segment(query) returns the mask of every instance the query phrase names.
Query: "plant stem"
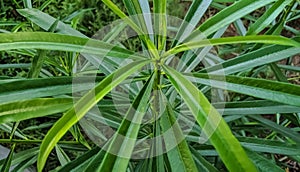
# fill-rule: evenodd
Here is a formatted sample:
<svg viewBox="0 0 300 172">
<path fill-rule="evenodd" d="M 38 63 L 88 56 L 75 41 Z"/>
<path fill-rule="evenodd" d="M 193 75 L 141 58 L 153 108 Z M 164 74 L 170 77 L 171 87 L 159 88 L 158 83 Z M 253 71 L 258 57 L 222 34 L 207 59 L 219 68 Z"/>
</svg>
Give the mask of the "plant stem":
<svg viewBox="0 0 300 172">
<path fill-rule="evenodd" d="M 160 61 L 156 61 L 155 64 L 155 74 L 156 74 L 154 82 L 153 91 L 153 116 L 154 120 L 153 131 L 153 136 L 155 141 L 153 142 L 151 152 L 152 156 L 155 155 L 159 155 L 160 153 L 160 139 L 158 139 L 160 134 L 160 128 L 158 120 L 160 111 L 160 101 L 159 97 L 160 81 L 161 70 Z M 158 166 L 159 162 L 159 157 L 161 156 L 154 156 L 153 161 L 154 164 L 152 165 L 153 167 L 152 171 L 157 171 L 156 167 Z"/>
<path fill-rule="evenodd" d="M 153 92 L 154 90 L 154 96 L 153 94 L 154 98 L 153 107 L 154 107 L 155 121 L 159 115 L 159 110 L 160 112 L 159 105 L 160 107 L 159 98 L 158 90 L 160 89 L 159 84 L 160 86 L 160 77 L 161 73 L 160 66 L 158 65 L 156 65 L 156 79 L 155 77 Z"/>
</svg>

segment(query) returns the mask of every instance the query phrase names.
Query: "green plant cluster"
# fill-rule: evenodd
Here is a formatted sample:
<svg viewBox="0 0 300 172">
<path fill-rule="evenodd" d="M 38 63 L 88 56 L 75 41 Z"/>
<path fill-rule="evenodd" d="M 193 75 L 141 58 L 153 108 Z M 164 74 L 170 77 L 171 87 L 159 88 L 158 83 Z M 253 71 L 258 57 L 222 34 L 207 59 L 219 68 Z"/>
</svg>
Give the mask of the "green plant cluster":
<svg viewBox="0 0 300 172">
<path fill-rule="evenodd" d="M 19 171 L 32 167 L 40 171 L 222 171 L 295 171 L 300 170 L 300 92 L 299 79 L 300 67 L 295 62 L 300 53 L 299 28 L 289 24 L 300 19 L 300 2 L 295 0 L 196 0 L 187 2 L 160 0 L 136 0 L 112 1 L 70 0 L 66 1 L 14 0 L 8 2 L 1 0 L 0 61 L 0 144 L 10 148 L 8 156 L 0 161 L 0 171 Z M 173 18 L 167 14 L 179 15 L 183 22 L 175 26 L 169 21 Z M 95 34 L 107 25 L 104 36 Z M 118 19 L 117 23 L 110 24 Z"/>
</svg>

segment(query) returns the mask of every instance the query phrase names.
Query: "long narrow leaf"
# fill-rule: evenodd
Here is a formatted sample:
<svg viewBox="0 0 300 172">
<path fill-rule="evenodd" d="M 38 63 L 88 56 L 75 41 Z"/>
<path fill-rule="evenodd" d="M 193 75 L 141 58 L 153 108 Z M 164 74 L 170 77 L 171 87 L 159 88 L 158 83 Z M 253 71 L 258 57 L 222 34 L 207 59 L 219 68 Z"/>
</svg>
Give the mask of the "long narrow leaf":
<svg viewBox="0 0 300 172">
<path fill-rule="evenodd" d="M 73 101 L 72 99 L 64 98 L 47 98 L 43 99 L 35 99 L 31 100 L 14 102 L 6 104 L 0 104 L 0 124 L 10 122 L 15 122 L 33 118 L 41 117 L 47 115 L 64 112 L 70 108 L 72 107 Z"/>
<path fill-rule="evenodd" d="M 300 53 L 300 48 L 284 46 L 280 45 L 271 45 L 246 54 L 241 55 L 237 57 L 226 61 L 216 65 L 209 67 L 206 68 L 200 71 L 201 72 L 208 71 L 212 73 L 218 73 L 222 71 L 226 75 L 235 73 L 249 69 L 266 64 L 278 61 Z M 299 41 L 299 38 L 294 40 Z"/>
<path fill-rule="evenodd" d="M 280 36 L 268 35 L 267 35 L 262 35 L 258 36 L 243 36 L 229 37 L 213 39 L 205 39 L 197 41 L 197 40 L 181 44 L 173 48 L 167 52 L 163 55 L 163 58 L 167 57 L 170 55 L 176 54 L 187 50 L 199 48 L 207 46 L 211 46 L 227 44 L 249 43 L 257 43 L 272 44 L 285 45 L 289 46 L 300 47 L 300 43 L 296 41 Z"/>
<path fill-rule="evenodd" d="M 250 116 L 250 118 L 254 119 L 260 123 L 261 125 L 265 126 L 265 127 L 277 132 L 286 137 L 288 137 L 295 141 L 299 146 L 300 144 L 300 134 L 298 132 L 294 131 L 289 128 L 287 128 L 274 122 L 264 118 L 260 116 Z"/>
<path fill-rule="evenodd" d="M 135 99 L 132 105 L 127 112 L 116 134 L 115 134 L 110 142 L 110 144 L 101 164 L 98 171 L 105 171 L 105 169 L 111 169 L 114 171 L 126 171 L 131 155 L 133 151 L 138 134 L 141 123 L 144 115 L 147 109 L 152 88 L 153 88 L 154 75 L 152 75 L 146 83 L 138 95 Z"/>
<path fill-rule="evenodd" d="M 264 100 L 255 100 L 251 101 L 231 102 L 226 103 L 222 102 L 223 103 L 218 103 L 212 104 L 217 108 L 223 108 L 219 110 L 223 110 L 223 115 L 248 115 L 263 114 L 267 114 L 288 113 L 296 113 L 300 112 L 300 107 L 287 105 L 280 103 Z M 225 105 L 225 107 L 221 107 Z"/>
<path fill-rule="evenodd" d="M 37 9 L 32 8 L 30 9 L 26 8 L 28 9 L 17 9 L 18 13 L 27 18 L 32 22 L 36 24 L 40 27 L 46 31 L 48 31 L 51 27 L 51 26 L 58 20 L 53 17 Z M 64 22 L 59 21 L 57 24 L 56 29 L 57 33 L 76 36 L 80 37 L 87 38 L 85 35 L 74 29 L 69 25 L 62 23 Z"/>
<path fill-rule="evenodd" d="M 264 171 L 265 172 L 269 171 L 276 172 L 284 172 L 284 170 L 282 169 L 270 160 L 269 160 L 266 158 L 258 154 L 253 151 L 249 150 L 246 149 L 246 152 L 250 159 L 253 161 L 260 171 Z"/>
<path fill-rule="evenodd" d="M 1 169 L 0 170 L 2 172 L 9 172 L 11 165 L 14 153 L 14 150 L 16 145 L 14 144 L 11 148 L 11 149 L 6 159 L 5 160 L 5 161 Z"/>
<path fill-rule="evenodd" d="M 164 141 L 166 145 L 166 149 L 169 150 L 167 153 L 170 164 L 172 171 L 197 171 L 197 168 L 195 163 L 193 159 L 192 153 L 190 151 L 181 129 L 179 125 L 176 120 L 173 110 L 168 103 L 164 114 L 162 115 L 160 123 L 162 128 L 164 139 Z M 179 144 L 174 147 L 173 149 L 174 144 Z"/>
<path fill-rule="evenodd" d="M 121 68 L 107 77 L 102 81 L 93 89 L 91 90 L 75 104 L 75 106 L 63 115 L 63 117 L 59 119 L 49 131 L 45 137 L 41 145 L 38 160 L 38 171 L 42 171 L 43 168 L 46 162 L 46 160 L 51 151 L 64 134 L 76 123 L 98 102 L 108 93 L 116 86 L 147 63 L 150 61 L 138 61 L 129 64 L 126 66 Z"/>
<path fill-rule="evenodd" d="M 268 153 L 286 155 L 291 155 L 289 156 L 295 155 L 299 155 L 300 153 L 299 145 L 288 143 L 287 142 L 275 141 L 267 139 L 254 138 L 246 137 L 237 137 L 243 146 L 247 148 L 257 152 Z"/>
<path fill-rule="evenodd" d="M 127 16 L 126 15 L 126 14 L 121 11 L 111 0 L 102 0 L 110 9 L 122 19 L 131 27 L 137 32 L 139 36 L 144 42 L 147 46 L 147 47 L 152 54 L 154 59 L 155 58 L 157 59 L 159 58 L 159 54 L 154 44 L 153 43 L 145 33 L 134 23 L 132 19 Z"/>
<path fill-rule="evenodd" d="M 167 0 L 153 0 L 154 21 L 154 33 L 156 37 L 156 41 L 157 49 L 160 51 L 164 50 L 166 42 L 167 27 L 167 23 L 166 18 L 167 18 L 166 13 Z"/>
<path fill-rule="evenodd" d="M 198 123 L 202 128 L 206 136 L 208 136 L 212 144 L 213 144 L 227 168 L 231 171 L 256 171 L 256 169 L 252 162 L 249 159 L 240 144 L 234 136 L 231 131 L 226 122 L 222 118 L 215 108 L 211 105 L 204 95 L 188 80 L 184 76 L 173 69 L 165 66 L 163 68 L 171 82 L 174 87 L 184 100 L 187 105 L 196 119 Z"/>
<path fill-rule="evenodd" d="M 259 8 L 271 3 L 275 1 L 276 0 L 256 0 L 252 1 L 246 0 L 241 0 L 226 8 L 220 12 L 209 19 L 199 26 L 198 31 L 199 29 L 202 33 L 201 34 L 208 36 L 215 32 L 219 29 L 225 26 L 246 15 Z M 196 35 L 191 34 L 190 38 L 192 38 Z M 198 32 L 193 32 L 196 33 Z"/>
<path fill-rule="evenodd" d="M 47 97 L 51 96 L 62 95 L 90 89 L 94 86 L 95 82 L 101 81 L 103 77 L 97 77 L 96 80 L 92 78 L 88 77 L 55 77 L 51 78 L 28 79 L 24 80 L 22 79 L 16 80 L 12 79 L 6 80 L 0 80 L 0 104 L 2 104 L 16 101 L 27 100 L 34 98 Z M 74 80 L 79 80 L 83 83 L 73 83 Z"/>
<path fill-rule="evenodd" d="M 20 32 L 18 33 L 0 34 L 0 51 L 6 50 L 17 49 L 40 49 L 55 50 L 77 52 L 89 54 L 105 55 L 113 57 L 122 58 L 126 58 L 130 57 L 132 58 L 143 59 L 143 57 L 123 48 L 118 47 L 101 41 L 85 38 L 60 34 L 53 33 L 39 32 Z"/>
<path fill-rule="evenodd" d="M 274 3 L 272 7 L 265 12 L 255 23 L 251 25 L 247 33 L 247 35 L 253 35 L 257 34 L 269 25 L 272 21 L 276 19 L 276 18 L 284 9 L 288 4 L 292 2 L 292 0 L 278 0 L 278 1 Z"/>
<path fill-rule="evenodd" d="M 226 81 L 224 81 L 223 76 L 217 75 L 210 75 L 198 73 L 194 73 L 196 74 L 191 74 L 185 75 L 199 83 L 217 88 L 228 90 L 264 99 L 278 102 L 282 103 L 296 106 L 300 106 L 300 86 L 291 84 L 273 81 L 262 79 L 251 78 L 235 76 L 226 76 Z"/>
<path fill-rule="evenodd" d="M 66 171 L 77 170 L 75 169 L 81 166 L 85 163 L 92 159 L 97 153 L 98 152 L 101 150 L 99 147 L 97 147 L 85 153 L 74 160 L 70 162 L 58 170 L 58 172 L 64 172 Z"/>
<path fill-rule="evenodd" d="M 172 47 L 176 46 L 179 43 L 187 37 L 192 31 L 196 26 L 199 22 L 201 18 L 202 17 L 209 6 L 211 4 L 212 0 L 199 0 L 197 1 L 193 1 L 188 11 L 185 16 L 184 20 L 179 29 L 172 44 Z"/>
</svg>

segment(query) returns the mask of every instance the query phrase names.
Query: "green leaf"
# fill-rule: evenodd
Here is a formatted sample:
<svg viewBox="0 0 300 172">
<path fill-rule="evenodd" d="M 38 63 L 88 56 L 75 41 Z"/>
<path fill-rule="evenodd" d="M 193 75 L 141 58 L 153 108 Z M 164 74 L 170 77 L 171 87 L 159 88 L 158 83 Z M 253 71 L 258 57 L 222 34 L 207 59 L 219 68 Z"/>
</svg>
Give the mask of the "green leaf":
<svg viewBox="0 0 300 172">
<path fill-rule="evenodd" d="M 156 39 L 155 40 L 158 51 L 162 51 L 165 49 L 167 32 L 167 18 L 166 14 L 167 0 L 153 0 L 154 24 L 154 34 Z"/>
<path fill-rule="evenodd" d="M 266 64 L 278 61 L 300 53 L 300 48 L 291 47 L 279 45 L 271 45 L 246 54 L 241 55 L 235 58 L 228 60 L 225 61 L 219 64 L 209 67 L 206 68 L 200 71 L 201 72 L 208 71 L 212 73 L 215 73 L 224 72 L 225 75 L 236 73 L 242 71 Z M 299 41 L 299 38 L 294 40 Z"/>
<path fill-rule="evenodd" d="M 28 79 L 25 80 L 21 79 L 17 80 L 13 79 L 5 80 L 0 80 L 0 104 L 2 104 L 17 101 L 26 100 L 34 98 L 53 96 L 66 94 L 70 93 L 74 93 L 80 91 L 87 90 L 93 87 L 95 83 L 102 79 L 102 77 L 94 79 L 89 77 L 54 77 L 52 78 Z M 80 83 L 72 83 L 76 80 L 80 80 Z"/>
<path fill-rule="evenodd" d="M 277 66 L 283 69 L 297 72 L 300 72 L 300 67 L 296 66 L 284 65 L 279 65 Z"/>
<path fill-rule="evenodd" d="M 271 8 L 266 11 L 255 23 L 250 26 L 248 30 L 247 35 L 253 35 L 257 34 L 268 26 L 271 22 L 275 20 L 278 15 L 283 11 L 288 4 L 292 2 L 292 0 L 279 0 L 273 4 Z"/>
<path fill-rule="evenodd" d="M 261 35 L 257 36 L 242 36 L 228 37 L 213 39 L 204 39 L 197 41 L 192 41 L 181 44 L 173 48 L 165 53 L 162 58 L 165 58 L 171 55 L 186 51 L 191 49 L 202 48 L 200 47 L 211 46 L 228 44 L 249 43 L 257 43 L 272 44 L 285 45 L 289 46 L 300 47 L 300 43 L 296 41 L 281 36 L 269 35 Z"/>
<path fill-rule="evenodd" d="M 148 14 L 152 14 L 151 13 L 149 2 L 148 0 L 139 0 L 140 7 L 144 16 L 143 15 L 144 19 L 144 20 L 146 24 L 146 30 L 144 30 L 144 32 L 150 34 L 149 33 L 153 33 L 153 28 L 151 16 Z M 150 39 L 154 42 L 154 38 L 151 34 L 149 35 Z"/>
<path fill-rule="evenodd" d="M 228 90 L 264 99 L 278 102 L 282 103 L 296 106 L 300 106 L 300 86 L 291 84 L 268 80 L 244 77 L 234 76 L 227 76 L 225 77 L 220 75 L 216 75 L 208 74 L 210 75 L 199 73 L 195 73 L 193 74 L 186 74 L 186 76 L 195 82 L 221 89 Z M 225 80 L 226 77 L 226 82 Z"/>
<path fill-rule="evenodd" d="M 283 73 L 276 63 L 273 63 L 269 64 L 269 65 L 275 76 L 278 81 L 283 82 L 287 82 L 288 84 L 288 80 L 284 73 Z"/>
<path fill-rule="evenodd" d="M 300 153 L 299 145 L 288 143 L 289 142 L 276 141 L 268 139 L 255 138 L 247 137 L 237 137 L 237 138 L 243 146 L 253 151 L 266 153 L 277 154 L 293 156 L 294 155 L 299 155 Z"/>
<path fill-rule="evenodd" d="M 221 111 L 223 111 L 223 115 L 246 115 L 263 114 L 267 114 L 288 113 L 296 113 L 300 112 L 300 107 L 287 105 L 281 103 L 264 100 L 253 100 L 251 101 L 231 102 L 227 102 L 215 103 L 213 104 L 215 108 Z"/>
<path fill-rule="evenodd" d="M 91 159 L 86 165 L 85 164 L 84 171 L 96 171 L 98 170 L 99 172 L 99 169 L 98 169 L 101 164 L 101 162 L 103 159 L 106 153 L 106 152 L 103 150 L 107 148 L 108 142 L 103 146 L 101 147 L 103 148 L 96 152 L 98 153 L 92 158 Z"/>
<path fill-rule="evenodd" d="M 27 18 L 32 22 L 36 24 L 40 27 L 46 31 L 48 31 L 53 25 L 57 20 L 51 16 L 37 9 L 33 9 L 17 9 L 18 13 Z M 59 33 L 68 35 L 72 35 L 80 37 L 87 38 L 87 37 L 78 31 L 74 29 L 69 25 L 62 23 L 64 22 L 59 21 L 57 24 L 56 28 L 56 32 Z"/>
<path fill-rule="evenodd" d="M 76 170 L 76 168 L 78 168 L 85 164 L 85 163 L 89 163 L 89 162 L 101 149 L 98 147 L 95 148 L 85 153 L 74 160 L 70 162 L 58 170 L 58 172 L 62 172 Z"/>
<path fill-rule="evenodd" d="M 155 76 L 153 74 L 145 84 L 140 92 L 127 112 L 117 132 L 110 141 L 108 149 L 102 161 L 98 171 L 105 171 L 105 169 L 111 169 L 114 171 L 126 171 L 128 164 L 132 154 L 142 121 L 144 115 L 148 109 L 149 100 Z M 89 171 L 91 170 L 86 170 Z"/>
<path fill-rule="evenodd" d="M 250 159 L 255 163 L 256 167 L 258 167 L 259 170 L 263 172 L 271 172 L 269 171 L 276 172 L 284 172 L 284 170 L 279 167 L 273 162 L 266 158 L 258 154 L 253 151 L 249 150 L 246 149 L 246 152 Z"/>
<path fill-rule="evenodd" d="M 101 41 L 85 38 L 60 34 L 43 32 L 20 32 L 18 33 L 0 33 L 1 40 L 0 41 L 0 51 L 6 50 L 17 49 L 43 49 L 52 50 L 67 51 L 84 53 L 98 55 L 105 55 L 118 58 L 124 58 L 143 59 L 143 57 L 123 48 L 118 47 Z"/>
<path fill-rule="evenodd" d="M 198 30 L 200 30 L 204 35 L 208 36 L 225 26 L 250 13 L 255 10 L 260 8 L 275 1 L 276 0 L 256 0 L 252 1 L 246 0 L 241 0 L 237 2 L 236 2 L 232 5 L 226 8 L 209 19 L 199 26 Z M 196 35 L 192 34 L 188 37 L 192 38 Z M 193 33 L 197 33 L 197 30 L 196 32 Z"/>
<path fill-rule="evenodd" d="M 0 104 L 0 124 L 4 123 L 21 121 L 23 120 L 35 118 L 53 114 L 63 112 L 69 109 L 73 104 L 73 100 L 68 98 L 44 98 L 42 99 L 36 99 L 23 101 L 19 101 L 5 104 Z"/>
<path fill-rule="evenodd" d="M 116 86 L 119 84 L 129 76 L 146 64 L 150 61 L 136 61 L 138 62 L 133 62 L 124 67 L 121 68 L 116 71 L 108 76 L 103 80 L 94 88 L 86 94 L 76 103 L 74 107 L 64 114 L 54 125 L 49 131 L 45 137 L 41 145 L 38 160 L 38 171 L 42 171 L 45 164 L 48 156 L 53 148 L 63 135 L 76 123 L 98 102 L 108 93 Z"/>
<path fill-rule="evenodd" d="M 260 116 L 248 116 L 251 118 L 259 122 L 259 123 L 267 128 L 268 128 L 281 134 L 282 136 L 291 138 L 293 140 L 299 145 L 300 145 L 300 134 L 298 132 L 294 131 L 289 128 L 283 126 L 271 121 Z"/>
<path fill-rule="evenodd" d="M 43 50 L 38 50 L 36 55 L 34 56 L 32 61 L 32 65 L 29 72 L 28 77 L 31 78 L 38 78 L 41 70 L 43 66 L 44 62 L 46 58 L 47 51 Z M 49 29 L 48 31 L 50 32 L 54 32 L 56 30 L 59 20 L 56 20 L 53 24 Z"/>
<path fill-rule="evenodd" d="M 48 0 L 44 2 L 39 8 L 39 9 L 43 11 L 53 0 Z"/>
<path fill-rule="evenodd" d="M 124 13 L 110 0 L 102 0 L 112 11 L 122 19 L 131 27 L 135 30 L 141 39 L 145 44 L 150 52 L 151 52 L 152 58 L 159 59 L 159 54 L 155 46 L 151 40 L 149 38 L 142 30 L 139 26 L 135 24 L 133 20 Z"/>
<path fill-rule="evenodd" d="M 55 152 L 56 150 L 57 157 L 61 165 L 63 166 L 70 162 L 71 161 L 70 159 L 63 149 L 58 145 L 55 146 Z"/>
<path fill-rule="evenodd" d="M 222 118 L 218 112 L 209 102 L 203 94 L 188 80 L 184 76 L 173 69 L 165 66 L 163 68 L 171 82 L 174 87 L 184 100 L 204 132 L 214 146 L 229 171 L 257 171 L 255 167 L 248 157 L 238 141 L 233 135 L 230 129 L 227 124 Z"/>
<path fill-rule="evenodd" d="M 198 152 L 192 147 L 190 147 L 190 149 L 193 155 L 195 161 L 198 167 L 198 171 L 211 172 L 218 172 L 218 170 L 209 162 Z"/>
<path fill-rule="evenodd" d="M 25 8 L 32 8 L 32 4 L 31 0 L 23 0 L 23 1 Z"/>
<path fill-rule="evenodd" d="M 38 148 L 34 148 L 26 150 L 16 153 L 13 158 L 11 164 L 13 166 L 21 163 L 27 159 L 30 158 L 35 157 L 33 156 L 37 155 L 38 151 Z M 1 165 L 0 166 L 1 167 L 2 164 L 3 166 L 3 164 L 5 160 L 6 159 L 0 161 L 0 163 Z"/>
<path fill-rule="evenodd" d="M 190 34 L 192 31 L 197 25 L 202 17 L 209 6 L 211 4 L 212 0 L 200 0 L 196 1 L 193 1 L 186 14 L 184 20 L 179 29 L 172 44 L 172 47 L 176 46 L 176 45 L 184 39 L 185 39 L 186 35 L 186 34 Z"/>
<path fill-rule="evenodd" d="M 149 2 L 146 0 L 134 0 L 130 1 L 126 0 L 123 0 L 123 2 L 132 20 L 134 20 L 142 30 L 145 33 L 153 33 L 152 23 L 151 19 L 150 12 Z M 153 40 L 153 36 L 148 34 L 147 37 L 148 37 L 152 40 Z M 149 23 L 150 21 L 150 25 Z"/>
<path fill-rule="evenodd" d="M 13 170 L 11 170 L 11 172 L 15 172 L 24 171 L 29 170 L 27 171 L 33 170 L 33 169 L 32 165 L 36 162 L 37 158 L 37 156 L 33 156 L 33 157 L 27 159 L 16 166 L 15 166 Z"/>
<path fill-rule="evenodd" d="M 10 153 L 9 153 L 7 158 L 6 158 L 4 163 L 0 171 L 3 172 L 9 172 L 11 165 L 14 153 L 14 150 L 16 145 L 14 143 L 10 150 Z"/>
<path fill-rule="evenodd" d="M 171 167 L 172 171 L 197 171 L 197 168 L 195 163 L 193 159 L 192 153 L 190 152 L 189 147 L 187 143 L 180 127 L 176 120 L 172 107 L 171 108 L 169 103 L 167 106 L 165 112 L 161 117 L 161 118 L 160 122 L 163 134 L 164 140 L 165 145 L 167 150 L 170 150 L 167 153 L 169 162 Z M 175 148 L 174 144 L 176 144 Z"/>
<path fill-rule="evenodd" d="M 0 69 L 4 69 L 15 68 L 30 68 L 31 66 L 31 64 L 29 63 L 19 63 L 15 64 L 2 64 L 0 65 Z"/>
</svg>

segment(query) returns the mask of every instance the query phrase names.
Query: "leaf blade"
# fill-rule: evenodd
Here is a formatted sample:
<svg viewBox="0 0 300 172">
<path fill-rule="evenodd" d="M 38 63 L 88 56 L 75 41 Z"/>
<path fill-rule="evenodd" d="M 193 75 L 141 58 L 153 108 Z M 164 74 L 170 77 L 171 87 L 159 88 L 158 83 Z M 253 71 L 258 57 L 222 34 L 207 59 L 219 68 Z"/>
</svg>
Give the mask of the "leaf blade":
<svg viewBox="0 0 300 172">
<path fill-rule="evenodd" d="M 68 130 L 72 126 L 81 118 L 99 101 L 109 92 L 116 86 L 120 83 L 130 75 L 150 61 L 139 61 L 137 62 L 133 62 L 126 66 L 121 68 L 107 77 L 96 86 L 95 88 L 90 91 L 76 103 L 74 107 L 64 114 L 54 125 L 49 131 L 43 140 L 40 148 L 40 152 L 38 158 L 38 171 L 42 171 L 45 164 L 48 156 L 55 145 L 60 139 Z"/>
<path fill-rule="evenodd" d="M 171 55 L 179 53 L 187 50 L 199 48 L 209 46 L 221 45 L 228 44 L 249 43 L 257 43 L 274 44 L 292 46 L 296 47 L 300 47 L 300 43 L 296 41 L 280 36 L 272 35 L 260 35 L 256 36 L 251 35 L 247 36 L 242 36 L 228 37 L 212 39 L 203 39 L 199 41 L 190 41 L 179 45 L 173 48 L 166 52 L 163 56 L 163 58 L 165 58 Z"/>
<path fill-rule="evenodd" d="M 148 103 L 153 85 L 154 81 L 154 75 L 152 75 L 145 84 L 140 92 L 135 99 L 129 110 L 127 112 L 119 128 L 118 129 L 117 134 L 113 137 L 99 169 L 99 171 L 103 171 L 108 168 L 114 171 L 126 171 L 129 161 L 133 151 L 140 127 L 144 115 L 147 110 Z"/>
<path fill-rule="evenodd" d="M 190 151 L 181 129 L 175 118 L 173 110 L 170 105 L 168 103 L 164 115 L 162 115 L 160 122 L 164 135 L 163 135 L 166 146 L 166 149 L 169 150 L 167 153 L 171 168 L 174 171 L 178 170 L 179 171 L 197 171 L 197 168 L 195 163 L 193 159 L 192 153 Z M 174 143 L 175 143 L 179 144 L 173 148 L 172 148 Z"/>
<path fill-rule="evenodd" d="M 91 54 L 104 55 L 108 55 L 114 57 L 121 58 L 125 58 L 129 57 L 141 59 L 141 57 L 130 51 L 101 41 L 85 38 L 74 36 L 53 33 L 41 32 L 18 32 L 16 33 L 0 33 L 0 37 L 3 39 L 0 39 L 0 51 L 6 50 L 17 49 L 31 49 L 33 48 L 38 49 L 53 50 L 68 51 L 84 53 Z"/>
<path fill-rule="evenodd" d="M 67 110 L 71 107 L 73 103 L 73 99 L 63 98 L 46 98 L 44 99 L 36 99 L 24 101 L 20 101 L 4 104 L 0 104 L 0 124 L 4 123 L 21 121 L 23 120 L 35 118 L 44 116 L 57 113 L 63 112 Z"/>
<path fill-rule="evenodd" d="M 195 117 L 198 123 L 203 129 L 205 132 L 205 134 L 209 136 L 210 140 L 218 152 L 220 156 L 227 168 L 231 171 L 257 171 L 254 165 L 249 159 L 240 144 L 231 132 L 228 126 L 217 111 L 215 110 L 202 93 L 189 81 L 179 73 L 173 69 L 165 66 L 163 68 L 171 82 L 177 91 L 182 97 Z"/>
<path fill-rule="evenodd" d="M 226 76 L 226 81 L 224 80 L 224 76 L 218 75 L 208 74 L 210 75 L 199 73 L 195 73 L 191 75 L 189 74 L 185 75 L 193 80 L 202 84 L 208 85 L 213 87 L 232 91 L 264 99 L 278 102 L 282 103 L 296 106 L 300 106 L 300 86 L 294 85 L 292 84 L 273 81 L 262 79 L 258 79 L 245 77 L 233 76 Z"/>
</svg>

